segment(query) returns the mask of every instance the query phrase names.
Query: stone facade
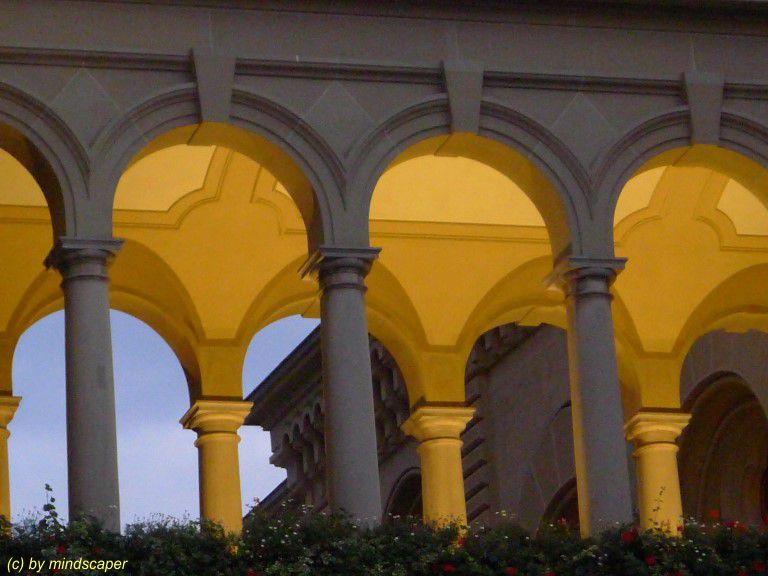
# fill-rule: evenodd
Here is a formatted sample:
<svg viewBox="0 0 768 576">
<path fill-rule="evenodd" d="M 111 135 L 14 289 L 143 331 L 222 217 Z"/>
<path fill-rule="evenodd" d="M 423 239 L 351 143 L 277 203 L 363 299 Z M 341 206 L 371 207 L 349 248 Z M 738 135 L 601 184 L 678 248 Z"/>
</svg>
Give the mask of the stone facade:
<svg viewBox="0 0 768 576">
<path fill-rule="evenodd" d="M 578 521 L 578 515 L 565 333 L 553 326 L 524 327 L 508 323 L 482 335 L 473 348 L 466 368 L 467 401 L 477 409 L 461 438 L 468 521 L 489 525 L 503 518 L 534 530 L 543 522 Z M 754 332 L 742 334 L 713 333 L 689 353 L 683 375 L 687 409 L 692 413 L 692 421 L 678 442 L 683 508 L 687 517 L 709 519 L 712 511 L 754 526 L 764 523 L 768 494 L 767 425 L 765 406 L 759 398 L 768 394 L 768 376 L 763 365 L 754 362 L 768 354 L 768 336 Z M 255 403 L 245 425 L 260 425 L 271 432 L 273 448 L 272 464 L 285 468 L 289 477 L 259 504 L 270 514 L 284 505 L 305 504 L 318 511 L 327 507 L 321 474 L 308 475 L 301 470 L 321 470 L 324 462 L 322 426 L 315 423 L 308 435 L 309 423 L 323 418 L 318 334 L 315 330 L 247 398 Z M 370 339 L 379 435 L 379 462 L 383 508 L 387 514 L 421 514 L 419 461 L 415 451 L 416 443 L 396 431 L 409 412 L 400 373 L 393 358 L 378 341 Z M 633 469 L 632 446 L 626 445 L 629 469 Z"/>
</svg>

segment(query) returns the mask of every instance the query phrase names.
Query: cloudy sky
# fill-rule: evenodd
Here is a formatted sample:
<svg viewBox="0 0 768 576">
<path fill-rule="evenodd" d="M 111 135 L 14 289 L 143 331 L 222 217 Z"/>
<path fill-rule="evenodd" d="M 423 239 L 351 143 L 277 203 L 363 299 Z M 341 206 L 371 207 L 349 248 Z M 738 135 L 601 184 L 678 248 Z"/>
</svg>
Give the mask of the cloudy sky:
<svg viewBox="0 0 768 576">
<path fill-rule="evenodd" d="M 181 368 L 168 345 L 148 326 L 128 315 L 113 311 L 112 318 L 117 414 L 118 448 L 122 522 L 127 523 L 159 513 L 181 517 L 185 515 L 196 517 L 199 511 L 197 465 L 194 432 L 182 429 L 178 421 L 190 405 L 187 387 Z M 38 513 L 45 502 L 44 484 L 53 486 L 60 514 L 67 518 L 64 328 L 63 311 L 42 319 L 27 331 L 19 342 L 13 364 L 14 393 L 24 398 L 10 427 L 10 460 L 13 518 L 17 520 L 26 515 Z M 256 335 L 249 348 L 244 370 L 244 394 L 249 393 L 318 323 L 314 321 L 292 316 L 269 326 Z M 262 498 L 285 478 L 283 470 L 269 465 L 269 435 L 259 428 L 245 426 L 241 429 L 240 460 L 244 510 L 256 498 Z"/>
</svg>

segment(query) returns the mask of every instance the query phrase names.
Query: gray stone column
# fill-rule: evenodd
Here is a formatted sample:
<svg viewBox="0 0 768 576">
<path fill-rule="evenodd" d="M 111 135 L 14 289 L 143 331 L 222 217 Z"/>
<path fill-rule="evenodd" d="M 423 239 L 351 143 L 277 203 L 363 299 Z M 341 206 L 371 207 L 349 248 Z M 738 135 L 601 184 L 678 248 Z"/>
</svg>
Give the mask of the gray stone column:
<svg viewBox="0 0 768 576">
<path fill-rule="evenodd" d="M 118 532 L 120 527 L 115 401 L 107 267 L 110 261 L 121 245 L 121 241 L 71 238 L 60 238 L 46 261 L 46 266 L 53 266 L 61 273 L 65 307 L 67 434 L 69 498 L 70 516 L 89 515 L 101 521 L 106 529 Z"/>
<path fill-rule="evenodd" d="M 310 265 L 318 273 L 321 292 L 321 335 L 323 390 L 325 414 L 325 442 L 328 498 L 332 509 L 346 512 L 357 521 L 373 526 L 381 521 L 382 511 L 368 333 L 364 299 L 365 287 L 364 280 L 379 249 L 355 249 L 321 248 Z"/>
<path fill-rule="evenodd" d="M 581 530 L 583 535 L 595 535 L 618 522 L 630 522 L 632 518 L 632 507 L 626 443 L 623 428 L 624 418 L 619 384 L 612 318 L 610 285 L 625 261 L 618 259 L 594 260 L 572 258 L 567 269 L 560 276 L 566 295 L 568 327 L 568 345 L 575 457 Z"/>
</svg>

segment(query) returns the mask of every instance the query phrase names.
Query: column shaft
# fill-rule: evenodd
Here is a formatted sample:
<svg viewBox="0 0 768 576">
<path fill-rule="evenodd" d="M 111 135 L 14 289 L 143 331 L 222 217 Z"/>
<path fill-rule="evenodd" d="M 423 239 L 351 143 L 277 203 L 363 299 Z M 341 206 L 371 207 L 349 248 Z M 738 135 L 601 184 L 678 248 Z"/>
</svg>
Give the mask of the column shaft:
<svg viewBox="0 0 768 576">
<path fill-rule="evenodd" d="M 13 417 L 21 399 L 13 396 L 0 396 L 0 516 L 4 517 L 9 521 L 11 517 L 11 511 L 8 440 L 10 433 L 8 430 L 8 426 Z"/>
<path fill-rule="evenodd" d="M 195 430 L 198 435 L 195 445 L 198 449 L 200 512 L 202 518 L 222 525 L 227 531 L 238 533 L 242 528 L 242 519 L 243 515 L 240 476 L 238 445 L 240 441 L 237 431 L 250 411 L 253 403 L 244 401 L 202 400 L 196 402 L 182 418 L 181 423 L 186 428 Z"/>
<path fill-rule="evenodd" d="M 676 440 L 690 419 L 690 415 L 673 411 L 643 411 L 639 412 L 626 424 L 625 428 L 628 440 L 634 441 L 636 448 L 635 453 L 639 511 L 641 528 L 646 529 L 656 528 L 664 530 L 673 535 L 678 535 L 677 526 L 681 524 L 683 519 L 682 503 L 677 458 L 678 448 Z"/>
<path fill-rule="evenodd" d="M 423 514 L 424 523 L 440 526 L 455 523 L 464 526 L 467 522 L 466 505 L 461 451 L 462 443 L 460 437 L 474 412 L 473 408 L 450 406 L 427 406 L 419 406 L 402 426 L 404 432 L 415 437 L 420 442 L 418 450 L 421 462 Z"/>
<path fill-rule="evenodd" d="M 611 311 L 611 296 L 609 286 L 616 273 L 609 267 L 584 267 L 570 270 L 564 274 L 568 323 L 568 343 L 575 458 L 581 531 L 583 535 L 595 535 L 617 523 L 631 522 L 632 508 L 626 447 L 623 431 L 623 410 L 617 372 L 617 365 Z"/>
<path fill-rule="evenodd" d="M 325 442 L 328 498 L 332 509 L 346 512 L 357 521 L 370 525 L 380 523 L 382 510 L 370 358 L 370 348 L 364 300 L 364 279 L 378 250 L 351 250 L 321 249 L 321 258 L 317 264 L 321 291 L 321 338 L 325 416 Z"/>
<path fill-rule="evenodd" d="M 115 402 L 107 268 L 110 260 L 121 245 L 119 241 L 61 238 L 46 262 L 56 267 L 62 275 L 65 309 L 67 423 L 69 502 L 70 516 L 85 515 L 96 517 L 108 530 L 119 531 L 120 526 Z"/>
</svg>

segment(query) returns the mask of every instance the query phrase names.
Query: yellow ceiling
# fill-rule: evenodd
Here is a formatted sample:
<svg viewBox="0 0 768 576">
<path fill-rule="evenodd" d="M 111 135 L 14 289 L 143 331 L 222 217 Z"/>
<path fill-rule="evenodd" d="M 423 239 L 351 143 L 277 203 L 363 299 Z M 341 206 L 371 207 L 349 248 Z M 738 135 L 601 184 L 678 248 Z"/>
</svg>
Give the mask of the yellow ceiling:
<svg viewBox="0 0 768 576">
<path fill-rule="evenodd" d="M 545 226 L 542 217 L 533 203 L 516 184 L 503 174 L 477 161 L 460 157 L 423 156 L 397 164 L 382 176 L 374 192 L 371 207 L 371 219 L 378 220 L 436 222 L 526 226 Z"/>
<path fill-rule="evenodd" d="M 114 203 L 116 209 L 133 210 L 168 211 L 174 203 L 184 196 L 202 188 L 215 148 L 214 146 L 198 146 L 176 145 L 164 149 L 154 154 L 150 154 L 128 168 L 119 181 Z"/>
<path fill-rule="evenodd" d="M 665 167 L 658 167 L 641 173 L 633 178 L 627 183 L 622 191 L 618 201 L 614 215 L 614 226 L 616 226 L 628 216 L 641 210 L 648 206 L 661 177 L 666 169 Z"/>
<path fill-rule="evenodd" d="M 543 227 L 544 223 L 536 207 L 517 185 L 506 176 L 477 161 L 460 157 L 426 156 L 401 162 L 385 173 L 377 185 L 371 205 L 371 220 L 450 223 Z M 216 150 L 215 146 L 174 145 L 143 157 L 128 168 L 120 180 L 115 198 L 115 210 L 158 212 L 167 212 L 180 200 L 202 189 Z M 729 178 L 716 207 L 728 217 L 739 235 L 768 235 L 768 210 L 749 190 L 735 180 Z M 45 207 L 45 198 L 31 175 L 10 155 L 0 148 L 0 177 L 4 183 L 0 190 L 0 206 Z M 628 182 L 622 192 L 614 216 L 614 224 L 618 226 L 626 217 L 647 208 L 666 167 L 656 167 L 641 173 Z M 288 197 L 288 191 L 276 180 L 275 189 Z M 257 172 L 262 168 L 254 162 L 247 169 Z"/>
<path fill-rule="evenodd" d="M 759 235 L 764 236 L 768 235 L 768 211 L 763 203 L 751 192 L 735 180 L 729 179 L 722 192 L 717 208 L 727 216 L 735 226 L 737 234 L 744 235 Z"/>
</svg>

